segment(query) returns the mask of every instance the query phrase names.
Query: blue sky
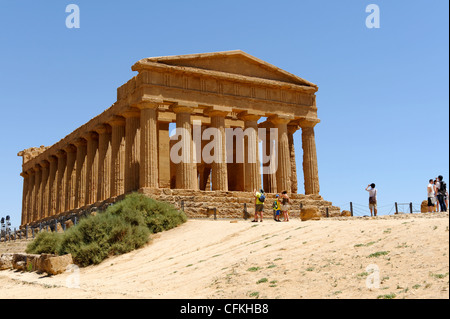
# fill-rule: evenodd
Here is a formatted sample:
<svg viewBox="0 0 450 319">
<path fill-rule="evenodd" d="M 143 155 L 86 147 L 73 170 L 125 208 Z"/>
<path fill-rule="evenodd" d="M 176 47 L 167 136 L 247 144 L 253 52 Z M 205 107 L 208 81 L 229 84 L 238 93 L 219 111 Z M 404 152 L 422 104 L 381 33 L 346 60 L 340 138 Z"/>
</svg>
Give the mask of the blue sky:
<svg viewBox="0 0 450 319">
<path fill-rule="evenodd" d="M 427 180 L 441 174 L 448 180 L 449 172 L 449 34 L 448 1 L 383 1 L 379 0 L 313 1 L 102 1 L 71 0 L 23 1 L 0 0 L 0 106 L 2 113 L 0 171 L 0 216 L 12 215 L 13 225 L 19 226 L 22 194 L 21 159 L 16 153 L 28 147 L 53 144 L 113 104 L 116 97 L 116 89 L 134 75 L 130 67 L 138 60 L 146 57 L 220 51 L 239 49 L 317 84 L 319 88 L 317 95 L 318 115 L 322 122 L 316 126 L 316 137 L 321 196 L 346 209 L 350 201 L 365 206 L 368 201 L 364 188 L 373 181 L 378 185 L 381 213 L 388 213 L 395 201 L 419 203 L 426 198 Z M 80 29 L 66 29 L 66 6 L 72 2 L 80 6 Z M 364 9 L 373 2 L 380 7 L 380 29 L 368 29 L 365 24 L 367 14 Z M 299 131 L 295 136 L 296 143 L 299 189 L 303 193 L 301 136 Z"/>
</svg>

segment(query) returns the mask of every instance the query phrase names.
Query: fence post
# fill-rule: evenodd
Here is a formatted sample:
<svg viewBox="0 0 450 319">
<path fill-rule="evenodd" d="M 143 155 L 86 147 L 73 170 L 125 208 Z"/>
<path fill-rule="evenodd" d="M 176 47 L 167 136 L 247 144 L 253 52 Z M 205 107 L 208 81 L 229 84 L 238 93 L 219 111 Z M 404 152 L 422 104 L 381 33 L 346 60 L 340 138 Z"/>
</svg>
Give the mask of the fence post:
<svg viewBox="0 0 450 319">
<path fill-rule="evenodd" d="M 326 207 L 326 216 L 328 219 L 329 215 L 329 209 L 330 208 Z"/>
<path fill-rule="evenodd" d="M 26 225 L 25 228 L 26 233 L 25 234 L 25 239 L 28 240 L 28 225 Z"/>
<path fill-rule="evenodd" d="M 181 209 L 184 213 L 184 204 L 185 206 L 184 200 L 181 200 Z"/>
<path fill-rule="evenodd" d="M 354 203 L 350 202 L 350 208 L 351 216 L 353 217 L 354 216 L 353 209 L 353 204 Z"/>
<path fill-rule="evenodd" d="M 395 202 L 395 209 L 397 215 L 398 213 L 398 204 L 399 203 Z"/>
<path fill-rule="evenodd" d="M 410 207 L 410 213 L 413 214 L 413 206 L 411 201 L 409 205 Z"/>
<path fill-rule="evenodd" d="M 217 209 L 218 208 L 214 207 L 214 220 L 217 220 L 217 216 L 216 213 Z"/>
</svg>

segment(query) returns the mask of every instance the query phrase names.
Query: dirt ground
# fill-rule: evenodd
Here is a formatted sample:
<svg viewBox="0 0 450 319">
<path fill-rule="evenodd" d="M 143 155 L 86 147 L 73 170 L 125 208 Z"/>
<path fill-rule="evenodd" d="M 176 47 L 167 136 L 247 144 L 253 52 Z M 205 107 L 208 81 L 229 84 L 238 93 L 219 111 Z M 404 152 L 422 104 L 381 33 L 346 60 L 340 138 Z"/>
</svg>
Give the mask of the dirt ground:
<svg viewBox="0 0 450 319">
<path fill-rule="evenodd" d="M 0 298 L 238 298 L 398 298 L 449 298 L 449 214 L 410 214 L 372 218 L 335 218 L 303 222 L 298 219 L 278 223 L 268 218 L 260 224 L 248 221 L 212 220 L 190 220 L 178 228 L 155 235 L 146 247 L 124 255 L 111 257 L 98 265 L 80 269 L 74 268 L 63 274 L 51 277 L 35 273 L 25 273 L 9 270 L 0 272 Z M 5 243 L 0 243 L 0 253 L 5 252 Z M 14 248 L 23 251 L 24 243 Z"/>
</svg>

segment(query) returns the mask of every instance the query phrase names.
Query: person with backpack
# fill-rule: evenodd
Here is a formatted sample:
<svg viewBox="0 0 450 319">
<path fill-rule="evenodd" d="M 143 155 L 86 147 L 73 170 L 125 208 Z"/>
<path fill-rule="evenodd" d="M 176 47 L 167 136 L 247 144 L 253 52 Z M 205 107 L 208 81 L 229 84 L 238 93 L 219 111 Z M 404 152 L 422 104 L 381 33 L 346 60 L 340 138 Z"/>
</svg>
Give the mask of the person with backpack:
<svg viewBox="0 0 450 319">
<path fill-rule="evenodd" d="M 438 183 L 437 187 L 436 187 L 438 191 L 437 195 L 440 207 L 440 211 L 442 212 L 446 212 L 447 210 L 445 199 L 446 193 L 447 193 L 447 189 L 445 181 L 443 181 L 443 177 L 444 176 L 440 175 L 438 177 Z"/>
<path fill-rule="evenodd" d="M 274 218 L 275 221 L 280 222 L 281 204 L 279 200 L 279 194 L 276 194 L 276 198 L 272 206 L 273 210 Z"/>
<path fill-rule="evenodd" d="M 258 222 L 258 215 L 261 223 L 263 220 L 264 203 L 265 199 L 265 194 L 263 189 L 259 189 L 261 190 L 258 192 L 255 190 L 254 189 L 255 205 L 255 217 L 253 221 L 251 222 Z"/>
</svg>

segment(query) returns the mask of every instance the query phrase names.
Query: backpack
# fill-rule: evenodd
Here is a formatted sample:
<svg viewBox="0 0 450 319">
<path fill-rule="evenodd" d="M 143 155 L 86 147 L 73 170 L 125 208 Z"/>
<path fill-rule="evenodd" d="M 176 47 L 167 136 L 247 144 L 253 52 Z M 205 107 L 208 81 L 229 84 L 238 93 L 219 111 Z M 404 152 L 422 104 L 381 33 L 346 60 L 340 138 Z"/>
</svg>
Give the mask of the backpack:
<svg viewBox="0 0 450 319">
<path fill-rule="evenodd" d="M 274 201 L 272 207 L 274 209 L 278 209 L 278 201 Z"/>
<path fill-rule="evenodd" d="M 259 198 L 259 201 L 262 203 L 264 203 L 265 199 L 265 197 L 262 193 Z"/>
<path fill-rule="evenodd" d="M 446 184 L 444 181 L 440 181 L 440 186 L 439 193 L 443 194 L 444 195 L 445 195 L 447 190 L 446 185 Z"/>
</svg>

